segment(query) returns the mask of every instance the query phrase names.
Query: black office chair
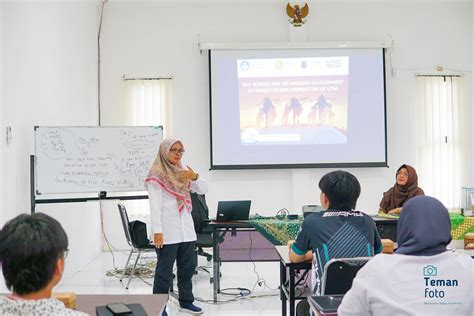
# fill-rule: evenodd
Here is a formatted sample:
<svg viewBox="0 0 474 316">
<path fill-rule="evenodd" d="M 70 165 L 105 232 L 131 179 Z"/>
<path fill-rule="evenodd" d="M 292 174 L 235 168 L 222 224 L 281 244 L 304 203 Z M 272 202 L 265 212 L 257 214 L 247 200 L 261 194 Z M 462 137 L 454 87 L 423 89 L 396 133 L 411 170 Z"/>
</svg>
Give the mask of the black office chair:
<svg viewBox="0 0 474 316">
<path fill-rule="evenodd" d="M 126 273 L 128 265 L 133 254 L 136 254 L 136 258 L 132 269 L 129 276 L 128 282 L 125 289 L 128 289 L 132 278 L 134 275 L 136 267 L 142 253 L 152 251 L 155 249 L 154 245 L 150 242 L 144 246 L 140 246 L 136 245 L 131 236 L 132 236 L 130 229 L 130 224 L 127 212 L 125 206 L 119 203 L 118 206 L 119 211 L 126 239 L 128 243 L 132 248 L 129 255 L 123 270 L 123 273 L 120 279 L 121 283 Z"/>
<path fill-rule="evenodd" d="M 372 257 L 356 257 L 352 258 L 333 258 L 326 263 L 323 270 L 321 295 L 342 295 L 348 292 L 357 273 L 367 262 Z M 310 307 L 306 299 L 297 304 L 296 309 L 296 316 L 310 316 Z"/>
<path fill-rule="evenodd" d="M 207 204 L 206 205 L 205 195 L 201 195 L 191 191 L 192 209 L 192 216 L 197 237 L 196 244 L 197 250 L 197 254 L 205 257 L 209 263 L 212 259 L 212 255 L 206 252 L 205 252 L 203 248 L 212 248 L 213 244 L 212 235 L 212 228 L 208 225 L 210 221 L 209 218 L 209 212 Z"/>
<path fill-rule="evenodd" d="M 322 280 L 322 288 L 321 295 L 337 295 L 344 294 L 351 288 L 353 280 L 358 272 L 367 262 L 372 257 L 356 257 L 352 258 L 334 258 L 325 263 Z"/>
<path fill-rule="evenodd" d="M 212 261 L 212 255 L 204 251 L 204 248 L 213 248 L 212 228 L 208 225 L 210 221 L 209 218 L 209 212 L 208 207 L 205 200 L 205 195 L 201 195 L 191 191 L 192 209 L 192 214 L 195 229 L 197 237 L 196 244 L 196 252 L 197 256 L 202 256 L 206 258 L 207 262 Z M 210 274 L 209 268 L 206 266 L 198 266 L 195 272 L 197 275 L 198 271 L 203 271 Z M 210 281 L 212 284 L 213 280 L 211 277 Z"/>
</svg>

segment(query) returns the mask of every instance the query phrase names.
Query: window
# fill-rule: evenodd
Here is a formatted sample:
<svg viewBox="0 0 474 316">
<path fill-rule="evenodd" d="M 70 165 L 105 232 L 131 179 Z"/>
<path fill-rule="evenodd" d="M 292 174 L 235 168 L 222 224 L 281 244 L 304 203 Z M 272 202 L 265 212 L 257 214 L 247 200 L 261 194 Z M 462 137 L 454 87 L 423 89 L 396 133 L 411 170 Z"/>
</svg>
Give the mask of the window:
<svg viewBox="0 0 474 316">
<path fill-rule="evenodd" d="M 424 189 L 425 194 L 438 198 L 447 208 L 460 208 L 460 201 L 461 187 L 466 184 L 466 176 L 469 172 L 467 163 L 468 147 L 466 142 L 468 133 L 465 120 L 468 116 L 464 102 L 464 78 L 459 76 L 417 76 L 418 104 L 419 150 L 418 148 L 420 186 Z"/>
<path fill-rule="evenodd" d="M 170 129 L 169 122 L 169 114 L 171 99 L 171 84 L 172 80 L 168 78 L 159 79 L 124 79 L 123 84 L 123 96 L 124 110 L 121 117 L 122 124 L 129 126 L 156 126 L 160 125 L 164 127 L 163 133 L 165 138 Z M 148 217 L 149 211 L 148 200 L 134 200 L 125 202 L 125 204 L 130 215 L 134 218 L 141 217 L 141 218 Z"/>
<path fill-rule="evenodd" d="M 123 114 L 122 120 L 125 125 L 148 126 L 157 125 L 161 125 L 165 128 L 164 132 L 165 136 L 169 130 L 169 114 L 171 99 L 171 79 L 124 79 L 123 89 L 124 95 L 125 110 Z"/>
</svg>

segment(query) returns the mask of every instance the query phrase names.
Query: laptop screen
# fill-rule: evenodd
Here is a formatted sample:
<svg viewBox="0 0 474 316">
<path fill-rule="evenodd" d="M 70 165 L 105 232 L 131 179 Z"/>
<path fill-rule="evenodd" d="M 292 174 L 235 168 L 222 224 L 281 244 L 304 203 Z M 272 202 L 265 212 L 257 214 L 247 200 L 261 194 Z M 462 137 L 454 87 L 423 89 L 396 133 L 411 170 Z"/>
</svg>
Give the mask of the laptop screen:
<svg viewBox="0 0 474 316">
<path fill-rule="evenodd" d="M 216 221 L 221 222 L 232 221 L 245 220 L 249 220 L 249 214 L 250 210 L 251 202 L 250 200 L 241 200 L 237 201 L 219 201 L 218 203 Z"/>
</svg>

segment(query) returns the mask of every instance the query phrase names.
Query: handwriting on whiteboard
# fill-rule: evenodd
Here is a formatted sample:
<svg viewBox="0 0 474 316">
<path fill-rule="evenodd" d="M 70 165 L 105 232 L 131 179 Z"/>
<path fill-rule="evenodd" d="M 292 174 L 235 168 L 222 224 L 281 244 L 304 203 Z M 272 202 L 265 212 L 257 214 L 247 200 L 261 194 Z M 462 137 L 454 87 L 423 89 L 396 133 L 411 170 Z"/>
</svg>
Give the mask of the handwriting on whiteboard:
<svg viewBox="0 0 474 316">
<path fill-rule="evenodd" d="M 42 160 L 43 168 L 38 171 L 44 179 L 39 179 L 39 183 L 45 183 L 57 189 L 52 191 L 61 191 L 61 185 L 73 188 L 73 192 L 78 191 L 82 188 L 94 190 L 110 190 L 129 191 L 144 190 L 143 182 L 156 156 L 162 137 L 161 129 L 145 128 L 102 128 L 94 136 L 94 130 L 85 128 L 49 128 L 42 131 L 39 144 L 41 155 L 36 155 Z"/>
</svg>

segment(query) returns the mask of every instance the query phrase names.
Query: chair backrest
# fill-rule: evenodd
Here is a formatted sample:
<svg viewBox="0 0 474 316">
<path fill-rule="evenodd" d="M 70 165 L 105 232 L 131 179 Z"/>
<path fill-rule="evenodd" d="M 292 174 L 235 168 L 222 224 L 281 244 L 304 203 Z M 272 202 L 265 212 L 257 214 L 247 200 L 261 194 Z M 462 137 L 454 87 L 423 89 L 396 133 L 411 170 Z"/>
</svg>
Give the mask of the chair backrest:
<svg viewBox="0 0 474 316">
<path fill-rule="evenodd" d="M 123 204 L 118 203 L 118 207 L 120 215 L 121 220 L 123 227 L 126 239 L 128 243 L 131 247 L 134 247 L 133 243 L 132 245 L 132 240 L 130 232 L 129 224 L 129 220 L 126 208 L 125 207 Z"/>
<path fill-rule="evenodd" d="M 206 225 L 209 218 L 209 210 L 205 199 L 205 195 L 201 195 L 191 191 L 192 210 L 191 214 L 193 219 L 196 233 L 200 234 Z"/>
<path fill-rule="evenodd" d="M 354 279 L 357 273 L 367 262 L 372 257 L 356 257 L 352 258 L 334 258 L 325 263 L 322 280 L 322 291 L 321 295 L 335 295 L 344 294 L 351 288 L 353 279 Z"/>
</svg>

